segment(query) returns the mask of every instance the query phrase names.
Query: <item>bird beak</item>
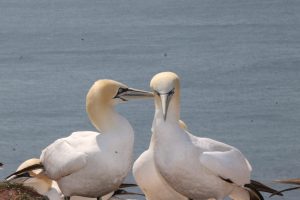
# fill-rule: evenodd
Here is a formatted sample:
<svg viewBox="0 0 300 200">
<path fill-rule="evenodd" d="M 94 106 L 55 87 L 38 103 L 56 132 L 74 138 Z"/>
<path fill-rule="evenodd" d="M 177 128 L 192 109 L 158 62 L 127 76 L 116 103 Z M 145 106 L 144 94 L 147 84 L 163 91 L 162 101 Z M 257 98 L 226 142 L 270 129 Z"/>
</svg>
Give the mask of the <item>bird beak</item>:
<svg viewBox="0 0 300 200">
<path fill-rule="evenodd" d="M 172 97 L 168 94 L 160 94 L 162 109 L 164 121 L 166 121 L 167 114 L 169 105 L 171 98 Z"/>
<path fill-rule="evenodd" d="M 29 172 L 25 172 L 27 173 L 23 173 L 18 175 L 14 175 L 6 178 L 5 180 L 13 183 L 22 183 L 26 181 L 27 179 L 32 178 L 32 177 Z"/>
<path fill-rule="evenodd" d="M 129 100 L 140 99 L 153 98 L 154 96 L 152 92 L 145 91 L 132 88 L 128 88 L 128 90 L 127 91 L 120 94 L 117 96 L 123 100 L 127 101 Z"/>
</svg>

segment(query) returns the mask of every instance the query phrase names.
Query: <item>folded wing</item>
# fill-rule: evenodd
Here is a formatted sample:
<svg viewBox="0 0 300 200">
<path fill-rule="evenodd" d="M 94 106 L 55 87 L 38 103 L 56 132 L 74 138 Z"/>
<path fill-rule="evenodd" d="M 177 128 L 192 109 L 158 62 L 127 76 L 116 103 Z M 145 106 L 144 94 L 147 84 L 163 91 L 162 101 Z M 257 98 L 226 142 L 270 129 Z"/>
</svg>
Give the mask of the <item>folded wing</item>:
<svg viewBox="0 0 300 200">
<path fill-rule="evenodd" d="M 62 139 L 57 140 L 42 151 L 42 153 L 40 159 L 43 164 L 48 176 L 53 180 L 57 180 L 61 178 L 62 177 L 67 176 L 79 170 L 85 166 L 87 162 L 87 155 L 83 152 L 78 151 L 75 147 L 70 144 L 66 138 L 62 138 Z"/>
<path fill-rule="evenodd" d="M 227 151 L 211 151 L 203 152 L 200 157 L 200 161 L 203 165 L 214 173 L 221 178 L 232 182 L 238 185 L 242 186 L 248 183 L 250 183 L 250 175 L 252 170 L 251 166 L 245 157 L 244 157 L 242 153 L 236 149 L 231 149 Z"/>
</svg>

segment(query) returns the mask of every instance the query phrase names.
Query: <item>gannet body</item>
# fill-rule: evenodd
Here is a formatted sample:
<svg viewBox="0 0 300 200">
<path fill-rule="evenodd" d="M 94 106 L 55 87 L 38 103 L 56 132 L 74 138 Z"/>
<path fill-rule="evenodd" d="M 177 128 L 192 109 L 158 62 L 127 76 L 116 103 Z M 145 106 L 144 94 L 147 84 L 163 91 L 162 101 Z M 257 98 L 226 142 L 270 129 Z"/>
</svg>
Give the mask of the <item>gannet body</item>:
<svg viewBox="0 0 300 200">
<path fill-rule="evenodd" d="M 39 167 L 43 167 L 45 174 L 51 179 L 57 181 L 60 188 L 66 199 L 70 199 L 71 196 L 78 196 L 98 198 L 116 190 L 120 186 L 130 169 L 132 160 L 134 133 L 130 123 L 114 109 L 115 104 L 138 98 L 148 98 L 153 96 L 152 93 L 130 88 L 123 84 L 112 80 L 100 80 L 95 82 L 88 92 L 86 100 L 86 109 L 89 117 L 92 123 L 100 132 L 87 131 L 75 132 L 68 137 L 62 138 L 57 140 L 44 149 L 40 157 L 41 163 Z"/>
<path fill-rule="evenodd" d="M 151 138 L 149 149 L 142 153 L 139 157 L 134 163 L 133 168 L 133 174 L 136 181 L 139 186 L 145 195 L 147 200 L 187 200 L 187 198 L 183 196 L 170 187 L 166 181 L 161 176 L 157 170 L 155 166 L 153 155 L 153 138 Z M 186 125 L 183 121 L 179 120 L 179 123 L 182 128 L 186 129 Z"/>
<path fill-rule="evenodd" d="M 61 191 L 56 181 L 52 180 L 47 176 L 43 174 L 41 170 L 33 170 L 26 172 L 29 174 L 22 174 L 21 176 L 17 177 L 13 180 L 9 180 L 12 182 L 17 183 L 21 183 L 26 186 L 34 188 L 39 194 L 46 196 L 51 200 L 63 200 L 64 196 Z M 21 170 L 29 166 L 40 163 L 40 159 L 34 158 L 24 161 L 17 169 L 17 171 Z M 73 196 L 72 195 L 71 200 L 96 200 L 96 198 L 90 198 L 78 196 Z M 103 196 L 101 200 L 113 200 L 116 198 L 114 197 L 113 196 L 114 192 L 112 192 L 108 194 Z"/>
<path fill-rule="evenodd" d="M 126 176 L 130 168 L 131 153 L 133 145 L 133 132 L 128 125 L 120 123 L 123 127 L 124 135 L 118 137 L 124 141 L 122 142 L 116 142 L 118 135 L 115 133 L 107 133 L 112 135 L 115 134 L 115 139 L 108 140 L 110 144 L 104 139 L 106 135 L 95 132 L 77 132 L 66 138 L 60 139 L 44 150 L 41 156 L 41 160 L 50 178 L 56 180 L 64 195 L 67 196 L 78 196 L 93 197 L 102 196 L 117 189 Z M 70 176 L 64 171 L 55 171 L 59 169 L 67 169 L 71 171 Z M 71 160 L 67 160 L 68 163 L 64 163 L 64 159 L 71 158 Z M 58 167 L 53 173 L 52 170 L 55 165 Z M 60 163 L 57 166 L 54 162 Z"/>
<path fill-rule="evenodd" d="M 197 137 L 182 129 L 178 124 L 180 117 L 180 84 L 178 76 L 174 73 L 170 72 L 164 72 L 155 75 L 151 81 L 150 85 L 155 95 L 155 114 L 153 122 L 153 149 L 156 168 L 168 184 L 179 193 L 193 200 L 203 200 L 213 198 L 217 200 L 221 200 L 230 195 L 236 200 L 261 199 L 262 197 L 257 190 L 253 190 L 249 188 L 245 188 L 250 182 L 251 166 L 243 154 L 237 149 L 232 146 L 207 138 Z"/>
</svg>

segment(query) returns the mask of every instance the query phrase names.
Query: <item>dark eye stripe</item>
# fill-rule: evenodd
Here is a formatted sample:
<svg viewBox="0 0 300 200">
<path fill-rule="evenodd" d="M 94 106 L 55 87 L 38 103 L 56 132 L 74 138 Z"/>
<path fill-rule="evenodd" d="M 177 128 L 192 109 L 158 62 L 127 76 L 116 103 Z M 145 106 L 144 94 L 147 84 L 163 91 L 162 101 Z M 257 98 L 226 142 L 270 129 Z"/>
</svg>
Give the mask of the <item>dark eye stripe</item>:
<svg viewBox="0 0 300 200">
<path fill-rule="evenodd" d="M 175 88 L 174 87 L 173 89 L 166 94 L 170 95 L 173 95 L 175 92 Z M 154 93 L 159 96 L 160 96 L 160 93 L 158 91 L 154 90 Z"/>
<path fill-rule="evenodd" d="M 176 92 L 174 90 L 176 89 L 174 88 L 168 93 L 168 95 L 172 95 Z"/>
<path fill-rule="evenodd" d="M 128 88 L 119 88 L 118 90 L 118 94 L 124 93 L 124 92 L 128 91 Z"/>
</svg>

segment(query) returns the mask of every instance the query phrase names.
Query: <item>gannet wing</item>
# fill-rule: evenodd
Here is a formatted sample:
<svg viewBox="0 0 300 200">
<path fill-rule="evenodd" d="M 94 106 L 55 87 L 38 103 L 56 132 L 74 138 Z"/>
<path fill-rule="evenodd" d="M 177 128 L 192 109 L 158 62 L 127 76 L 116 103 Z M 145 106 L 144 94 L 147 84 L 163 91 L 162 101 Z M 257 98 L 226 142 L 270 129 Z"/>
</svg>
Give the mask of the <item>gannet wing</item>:
<svg viewBox="0 0 300 200">
<path fill-rule="evenodd" d="M 60 178 L 71 174 L 77 171 L 85 166 L 87 162 L 87 155 L 83 152 L 78 151 L 77 149 L 68 142 L 67 138 L 62 138 L 57 140 L 42 151 L 42 153 L 40 159 L 43 164 L 47 174 L 51 179 L 56 180 L 60 179 Z"/>
<path fill-rule="evenodd" d="M 227 151 L 211 151 L 203 152 L 200 157 L 200 160 L 201 164 L 221 178 L 229 182 L 232 182 L 238 185 L 242 186 L 248 183 L 250 183 L 250 176 L 252 169 L 250 164 L 248 161 L 240 151 L 236 149 L 231 149 Z"/>
</svg>

